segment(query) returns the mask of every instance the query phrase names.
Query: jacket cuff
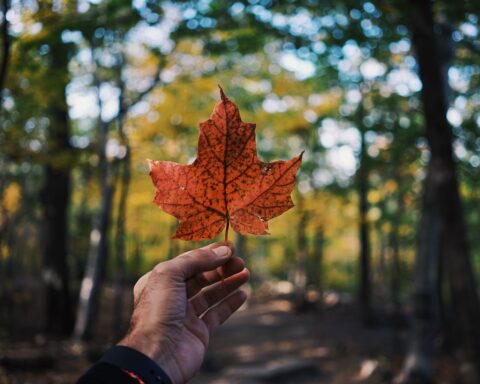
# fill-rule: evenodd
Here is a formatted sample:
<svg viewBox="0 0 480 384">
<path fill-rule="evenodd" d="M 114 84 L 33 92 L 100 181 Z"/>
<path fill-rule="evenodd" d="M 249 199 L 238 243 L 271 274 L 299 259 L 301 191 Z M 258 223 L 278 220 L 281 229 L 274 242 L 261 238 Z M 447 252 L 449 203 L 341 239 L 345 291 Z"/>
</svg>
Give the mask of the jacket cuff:
<svg viewBox="0 0 480 384">
<path fill-rule="evenodd" d="M 107 350 L 99 361 L 113 365 L 124 371 L 131 373 L 137 376 L 143 381 L 148 384 L 172 384 L 171 380 L 165 372 L 151 359 L 142 353 L 129 347 L 117 345 Z"/>
</svg>

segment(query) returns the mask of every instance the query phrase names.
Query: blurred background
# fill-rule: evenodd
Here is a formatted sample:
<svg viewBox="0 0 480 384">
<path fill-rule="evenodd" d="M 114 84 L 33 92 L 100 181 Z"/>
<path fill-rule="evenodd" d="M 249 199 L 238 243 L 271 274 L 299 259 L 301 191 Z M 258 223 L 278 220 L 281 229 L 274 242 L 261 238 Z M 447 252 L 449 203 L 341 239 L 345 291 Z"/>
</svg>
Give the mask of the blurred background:
<svg viewBox="0 0 480 384">
<path fill-rule="evenodd" d="M 154 189 L 148 175 L 147 158 L 188 163 L 195 158 L 199 123 L 208 118 L 219 97 L 217 83 L 238 104 L 244 121 L 257 123 L 257 145 L 262 160 L 286 159 L 306 150 L 294 197 L 296 207 L 271 222 L 271 236 L 234 236 L 237 251 L 252 271 L 249 302 L 240 312 L 217 332 L 196 383 L 480 383 L 480 311 L 478 278 L 480 274 L 480 57 L 479 1 L 334 0 L 164 1 L 141 0 L 1 0 L 0 119 L 0 383 L 71 383 L 126 331 L 132 305 L 131 290 L 135 281 L 155 264 L 205 243 L 170 240 L 177 222 L 152 204 Z"/>
</svg>

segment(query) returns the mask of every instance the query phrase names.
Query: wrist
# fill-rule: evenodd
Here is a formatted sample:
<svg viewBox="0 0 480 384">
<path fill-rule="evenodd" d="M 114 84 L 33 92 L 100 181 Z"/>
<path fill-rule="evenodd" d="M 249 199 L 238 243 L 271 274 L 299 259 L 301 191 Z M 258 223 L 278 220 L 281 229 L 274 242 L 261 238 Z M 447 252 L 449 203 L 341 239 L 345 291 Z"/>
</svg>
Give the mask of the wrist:
<svg viewBox="0 0 480 384">
<path fill-rule="evenodd" d="M 138 351 L 146 356 L 154 362 L 168 375 L 172 382 L 176 384 L 181 382 L 179 373 L 173 357 L 174 355 L 168 346 L 168 344 L 155 337 L 150 337 L 136 332 L 132 332 L 125 336 L 117 345 L 127 347 Z"/>
<path fill-rule="evenodd" d="M 117 345 L 107 350 L 100 360 L 100 363 L 106 363 L 115 366 L 127 374 L 140 382 L 164 384 L 172 384 L 171 377 L 154 361 L 137 349 L 122 345 Z"/>
</svg>

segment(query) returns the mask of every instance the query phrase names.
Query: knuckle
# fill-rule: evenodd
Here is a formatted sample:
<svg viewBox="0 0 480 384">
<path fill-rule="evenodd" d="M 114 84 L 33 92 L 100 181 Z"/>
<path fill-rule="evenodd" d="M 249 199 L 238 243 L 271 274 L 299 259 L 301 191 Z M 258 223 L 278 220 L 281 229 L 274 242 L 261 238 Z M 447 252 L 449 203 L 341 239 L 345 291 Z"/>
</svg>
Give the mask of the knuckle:
<svg viewBox="0 0 480 384">
<path fill-rule="evenodd" d="M 138 280 L 135 284 L 133 288 L 133 293 L 135 297 L 138 296 L 139 293 L 141 289 L 140 280 Z"/>
<path fill-rule="evenodd" d="M 171 268 L 170 265 L 171 264 L 169 261 L 165 261 L 158 264 L 154 267 L 152 271 L 154 275 L 162 275 L 169 272 Z"/>
<path fill-rule="evenodd" d="M 149 273 L 147 273 L 138 279 L 133 288 L 133 291 L 134 297 L 138 297 L 140 295 L 144 288 L 148 279 Z"/>
<path fill-rule="evenodd" d="M 153 268 L 152 273 L 155 274 L 159 274 L 164 272 L 165 268 L 164 263 L 159 263 L 161 264 L 158 264 Z"/>
</svg>

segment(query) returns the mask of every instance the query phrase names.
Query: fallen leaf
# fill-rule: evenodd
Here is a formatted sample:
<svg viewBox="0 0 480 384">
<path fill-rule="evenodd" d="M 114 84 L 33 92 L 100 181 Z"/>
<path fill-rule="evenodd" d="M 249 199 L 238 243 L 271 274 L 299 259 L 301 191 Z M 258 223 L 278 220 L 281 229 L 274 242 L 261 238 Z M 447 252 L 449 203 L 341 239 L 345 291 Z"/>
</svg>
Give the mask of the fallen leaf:
<svg viewBox="0 0 480 384">
<path fill-rule="evenodd" d="M 197 158 L 192 164 L 184 165 L 172 162 L 148 160 L 150 169 L 150 175 L 156 188 L 155 202 L 159 207 L 179 220 L 179 224 L 174 238 L 188 240 L 198 240 L 215 238 L 227 225 L 225 236 L 227 240 L 229 224 L 236 231 L 242 234 L 268 234 L 268 221 L 294 206 L 290 196 L 295 183 L 296 173 L 301 163 L 303 153 L 288 161 L 261 162 L 257 156 L 255 138 L 255 124 L 242 122 L 238 107 L 228 99 L 220 87 L 221 101 L 215 107 L 210 119 L 200 123 L 200 131 Z"/>
</svg>

